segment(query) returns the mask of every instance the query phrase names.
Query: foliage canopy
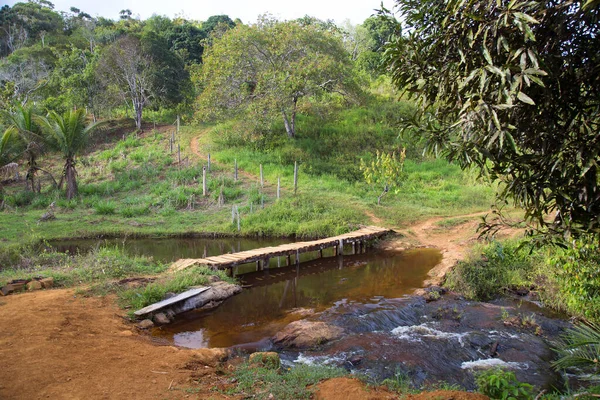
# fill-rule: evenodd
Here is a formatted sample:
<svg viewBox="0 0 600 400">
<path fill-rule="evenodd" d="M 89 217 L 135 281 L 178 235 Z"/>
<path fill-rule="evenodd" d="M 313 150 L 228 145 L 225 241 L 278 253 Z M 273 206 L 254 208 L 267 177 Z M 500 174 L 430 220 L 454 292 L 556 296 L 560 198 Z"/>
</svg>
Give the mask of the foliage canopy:
<svg viewBox="0 0 600 400">
<path fill-rule="evenodd" d="M 350 60 L 338 36 L 316 24 L 302 25 L 296 22 L 281 22 L 264 17 L 254 26 L 239 25 L 214 40 L 204 60 L 203 72 L 205 85 L 199 99 L 199 104 L 204 116 L 220 116 L 223 112 L 250 111 L 256 119 L 263 120 L 277 115 L 282 117 L 289 137 L 294 137 L 296 132 L 295 121 L 301 99 L 327 92 L 337 92 L 345 95 L 357 92 L 357 88 L 352 79 Z"/>
<path fill-rule="evenodd" d="M 386 63 L 395 84 L 420 100 L 423 107 L 406 125 L 426 137 L 429 150 L 444 153 L 463 167 L 474 165 L 493 179 L 503 183 L 499 198 L 502 202 L 512 197 L 515 204 L 526 210 L 526 219 L 535 223 L 543 233 L 568 233 L 593 232 L 600 235 L 600 193 L 598 170 L 600 143 L 600 30 L 598 7 L 582 8 L 582 1 L 452 0 L 397 0 L 398 9 L 409 36 L 395 39 L 386 48 Z M 549 213 L 556 213 L 553 222 L 546 219 Z"/>
</svg>

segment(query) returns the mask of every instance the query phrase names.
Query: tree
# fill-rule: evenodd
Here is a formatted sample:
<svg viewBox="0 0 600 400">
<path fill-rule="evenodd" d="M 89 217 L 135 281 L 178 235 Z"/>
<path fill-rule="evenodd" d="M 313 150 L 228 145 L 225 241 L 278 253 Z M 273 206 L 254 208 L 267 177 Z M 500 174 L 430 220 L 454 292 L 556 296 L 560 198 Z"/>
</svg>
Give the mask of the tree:
<svg viewBox="0 0 600 400">
<path fill-rule="evenodd" d="M 361 158 L 360 164 L 360 168 L 364 175 L 366 183 L 370 185 L 377 185 L 383 188 L 382 193 L 377 197 L 377 204 L 380 205 L 381 198 L 385 195 L 392 189 L 397 188 L 402 182 L 406 176 L 404 169 L 404 163 L 406 156 L 406 149 L 404 148 L 397 153 L 395 152 L 387 153 L 378 151 L 376 155 L 376 159 L 369 164 Z"/>
<path fill-rule="evenodd" d="M 303 98 L 327 92 L 337 92 L 345 95 L 359 91 L 353 84 L 350 60 L 338 37 L 314 25 L 302 26 L 295 22 L 284 22 L 263 18 L 258 24 L 251 26 L 240 25 L 228 31 L 221 37 L 215 39 L 204 60 L 203 73 L 204 89 L 199 99 L 199 103 L 206 116 L 218 116 L 225 112 L 252 112 L 254 118 L 261 119 L 265 116 L 271 118 L 276 115 L 283 119 L 287 135 L 292 138 L 296 135 L 296 116 L 300 102 Z"/>
<path fill-rule="evenodd" d="M 35 181 L 35 177 L 38 171 L 42 171 L 48 173 L 40 168 L 37 161 L 43 150 L 43 143 L 40 136 L 40 130 L 36 121 L 37 115 L 33 106 L 18 106 L 14 112 L 6 114 L 5 118 L 9 125 L 5 133 L 12 132 L 13 136 L 21 141 L 21 147 L 27 159 L 28 170 L 26 176 L 27 187 L 30 187 L 32 191 L 36 191 Z"/>
<path fill-rule="evenodd" d="M 142 117 L 143 109 L 152 102 L 157 105 L 162 104 L 175 105 L 186 99 L 186 93 L 191 87 L 188 74 L 185 70 L 183 61 L 174 53 L 168 49 L 167 41 L 153 32 L 148 32 L 140 39 L 131 35 L 121 38 L 107 48 L 100 59 L 97 71 L 99 78 L 107 88 L 107 93 L 112 93 L 122 101 L 131 104 L 137 129 L 142 130 Z"/>
<path fill-rule="evenodd" d="M 598 169 L 600 146 L 600 12 L 598 8 L 582 9 L 582 1 L 537 0 L 525 2 L 485 0 L 397 0 L 398 10 L 410 34 L 391 43 L 386 48 L 386 64 L 396 85 L 420 100 L 423 109 L 406 126 L 425 136 L 430 150 L 441 151 L 464 168 L 475 166 L 484 174 L 502 183 L 498 197 L 501 202 L 511 200 L 526 211 L 525 219 L 534 223 L 541 233 L 556 234 L 600 233 L 600 193 Z M 552 212 L 556 216 L 552 222 L 545 218 Z"/>
<path fill-rule="evenodd" d="M 231 20 L 231 18 L 227 15 L 212 15 L 201 25 L 201 29 L 205 37 L 209 37 L 219 26 L 227 28 L 232 28 L 236 26 L 235 22 Z"/>
<path fill-rule="evenodd" d="M 77 173 L 75 166 L 76 164 L 76 156 L 81 153 L 84 149 L 92 132 L 99 127 L 100 123 L 93 123 L 86 126 L 86 112 L 82 109 L 68 111 L 61 115 L 55 112 L 50 112 L 47 118 L 42 117 L 38 118 L 43 134 L 43 138 L 48 147 L 61 153 L 65 161 L 63 172 L 63 177 L 66 181 L 66 199 L 72 199 L 78 195 L 78 188 L 76 179 Z"/>
<path fill-rule="evenodd" d="M 55 57 L 49 48 L 43 49 L 39 47 L 24 47 L 13 52 L 11 55 L 0 60 L 0 82 L 6 85 L 10 83 L 12 85 L 13 91 L 11 98 L 19 102 L 23 105 L 32 99 L 40 99 L 39 91 L 48 84 L 48 79 L 55 61 Z"/>
<path fill-rule="evenodd" d="M 134 112 L 134 118 L 137 130 L 142 130 L 142 115 L 143 109 L 150 101 L 152 94 L 152 82 L 151 59 L 150 55 L 144 52 L 138 38 L 131 36 L 127 36 L 120 39 L 106 49 L 101 60 L 98 69 L 100 79 L 104 81 L 105 85 L 109 87 L 114 88 L 114 92 L 125 102 L 130 102 Z"/>
</svg>

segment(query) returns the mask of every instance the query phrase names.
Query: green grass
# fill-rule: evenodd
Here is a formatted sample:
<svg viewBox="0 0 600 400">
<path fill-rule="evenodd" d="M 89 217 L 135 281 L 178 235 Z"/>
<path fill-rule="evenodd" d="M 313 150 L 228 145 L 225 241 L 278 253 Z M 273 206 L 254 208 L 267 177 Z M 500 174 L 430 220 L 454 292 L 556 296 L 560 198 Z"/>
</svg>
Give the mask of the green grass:
<svg viewBox="0 0 600 400">
<path fill-rule="evenodd" d="M 85 284 L 104 282 L 127 277 L 159 273 L 164 271 L 166 266 L 161 263 L 155 262 L 152 258 L 136 256 L 129 256 L 118 247 L 103 247 L 92 251 L 86 254 L 80 254 L 72 255 L 44 250 L 37 246 L 32 246 L 25 249 L 19 247 L 18 260 L 12 263 L 13 267 L 9 267 L 0 269 L 0 287 L 14 279 L 30 279 L 38 276 L 54 278 L 55 286 L 62 287 L 68 287 Z M 2 256 L 7 257 L 7 251 Z"/>
<path fill-rule="evenodd" d="M 291 368 L 282 370 L 259 367 L 248 364 L 244 364 L 235 369 L 234 376 L 237 381 L 236 386 L 226 392 L 227 395 L 240 394 L 246 395 L 253 394 L 254 398 L 261 399 L 272 398 L 285 400 L 306 399 L 310 399 L 314 390 L 314 385 L 323 380 L 348 375 L 347 371 L 339 368 L 334 368 L 323 366 L 315 366 L 301 365 Z"/>
<path fill-rule="evenodd" d="M 119 300 L 119 304 L 123 307 L 130 308 L 134 311 L 164 299 L 167 293 L 181 293 L 193 286 L 206 285 L 209 281 L 209 276 L 217 276 L 222 280 L 232 283 L 236 281 L 232 278 L 228 277 L 224 271 L 218 271 L 203 267 L 192 267 L 180 272 L 160 278 L 160 279 L 142 287 L 124 290 L 113 285 L 102 285 L 94 290 L 109 290 L 116 291 Z"/>
<path fill-rule="evenodd" d="M 144 136 L 104 133 L 104 142 L 97 140 L 94 148 L 77 163 L 80 197 L 66 202 L 61 192 L 44 185 L 41 195 L 25 192 L 21 184 L 9 185 L 5 191 L 6 208 L 1 210 L 0 253 L 20 244 L 47 240 L 105 236 L 162 237 L 192 233 L 216 233 L 230 235 L 268 235 L 312 238 L 347 232 L 362 224 L 374 224 L 372 217 L 380 219 L 377 223 L 389 227 L 401 228 L 428 217 L 459 215 L 488 209 L 493 200 L 494 188 L 444 160 L 425 159 L 418 155 L 418 142 L 401 142 L 392 126 L 410 107 L 404 103 L 395 105 L 384 102 L 368 109 L 353 108 L 324 113 L 322 117 L 299 116 L 298 139 L 289 141 L 278 124 L 258 139 L 250 137 L 235 121 L 215 126 L 183 126 L 177 140 L 181 146 L 183 165 L 176 164 L 176 154 L 170 154 L 168 143 L 170 132 L 149 132 Z M 388 194 L 378 207 L 375 201 L 382 188 L 366 186 L 357 170 L 360 157 L 371 157 L 376 149 L 392 149 L 401 145 L 409 146 L 409 158 L 406 163 L 407 180 L 396 192 Z M 192 153 L 189 144 L 201 132 L 206 132 L 199 139 L 199 152 L 204 155 L 210 152 L 213 161 L 208 177 L 208 196 L 202 197 L 202 167 L 206 162 Z M 59 176 L 63 165 L 58 157 L 49 154 L 39 162 Z M 42 224 L 37 220 L 54 201 L 56 219 Z M 294 195 L 293 183 L 293 161 L 300 161 L 298 194 Z M 240 209 L 240 231 L 231 221 L 232 205 Z M 260 163 L 264 166 L 266 186 L 260 189 L 258 176 Z M 233 180 L 234 159 L 239 163 L 240 175 L 237 182 Z M 281 200 L 276 198 L 277 178 L 281 179 Z M 220 206 L 218 202 L 221 190 L 226 204 Z"/>
<path fill-rule="evenodd" d="M 598 245 L 593 237 L 575 240 L 570 248 L 564 249 L 549 245 L 539 248 L 532 248 L 522 240 L 509 240 L 502 242 L 495 241 L 472 249 L 466 260 L 460 262 L 447 275 L 445 285 L 452 290 L 462 293 L 468 298 L 485 301 L 499 296 L 509 289 L 523 288 L 535 288 L 545 306 L 596 322 L 600 321 L 600 276 L 598 267 L 600 263 Z"/>
</svg>

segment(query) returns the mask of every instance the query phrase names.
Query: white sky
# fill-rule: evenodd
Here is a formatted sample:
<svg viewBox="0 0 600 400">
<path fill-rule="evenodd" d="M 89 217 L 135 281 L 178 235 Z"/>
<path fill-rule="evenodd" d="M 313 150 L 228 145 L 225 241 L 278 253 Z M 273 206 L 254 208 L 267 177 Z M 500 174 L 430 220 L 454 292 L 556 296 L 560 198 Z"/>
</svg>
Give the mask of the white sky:
<svg viewBox="0 0 600 400">
<path fill-rule="evenodd" d="M 172 18 L 176 15 L 182 15 L 186 18 L 203 21 L 212 15 L 227 14 L 233 19 L 239 18 L 245 23 L 251 23 L 257 20 L 258 15 L 268 12 L 279 19 L 286 20 L 297 18 L 307 15 L 313 16 L 323 20 L 332 19 L 339 24 L 348 19 L 354 24 L 360 24 L 380 7 L 382 0 L 251 0 L 85 0 L 49 0 L 54 4 L 57 11 L 68 11 L 70 7 L 74 6 L 93 16 L 101 16 L 117 20 L 120 10 L 130 9 L 134 16 L 146 19 L 153 14 L 164 15 Z M 394 5 L 393 0 L 383 0 L 384 6 L 389 9 Z M 28 0 L 8 0 L 7 4 L 11 6 L 18 2 L 24 2 Z"/>
</svg>

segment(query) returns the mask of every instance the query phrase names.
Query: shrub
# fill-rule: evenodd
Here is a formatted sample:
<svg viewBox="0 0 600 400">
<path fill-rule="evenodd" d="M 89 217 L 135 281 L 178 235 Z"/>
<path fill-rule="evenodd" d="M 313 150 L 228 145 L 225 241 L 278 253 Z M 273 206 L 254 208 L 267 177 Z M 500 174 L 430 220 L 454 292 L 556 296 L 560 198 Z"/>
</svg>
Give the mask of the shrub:
<svg viewBox="0 0 600 400">
<path fill-rule="evenodd" d="M 566 310 L 574 314 L 581 315 L 593 321 L 600 321 L 600 247 L 596 239 L 592 236 L 585 236 L 573 242 L 573 245 L 565 249 L 558 250 L 555 255 L 547 259 L 550 266 L 558 271 L 558 282 Z"/>
<path fill-rule="evenodd" d="M 529 286 L 535 274 L 535 263 L 539 262 L 538 255 L 529 248 L 516 241 L 499 242 L 495 241 L 487 245 L 478 248 L 464 261 L 459 262 L 453 270 L 448 274 L 445 284 L 451 289 L 462 293 L 469 298 L 481 300 L 489 300 L 493 298 L 506 288 L 517 286 Z"/>
<path fill-rule="evenodd" d="M 100 215 L 111 215 L 115 213 L 116 207 L 115 203 L 111 201 L 100 201 L 95 204 L 94 207 L 95 212 Z"/>
<path fill-rule="evenodd" d="M 137 217 L 149 214 L 150 210 L 148 206 L 146 205 L 134 206 L 132 205 L 130 206 L 125 207 L 120 211 L 120 215 L 127 218 Z"/>
<path fill-rule="evenodd" d="M 492 399 L 507 400 L 526 400 L 534 398 L 533 386 L 519 381 L 513 372 L 499 369 L 490 369 L 479 374 L 476 378 L 476 383 L 479 391 Z"/>
</svg>

